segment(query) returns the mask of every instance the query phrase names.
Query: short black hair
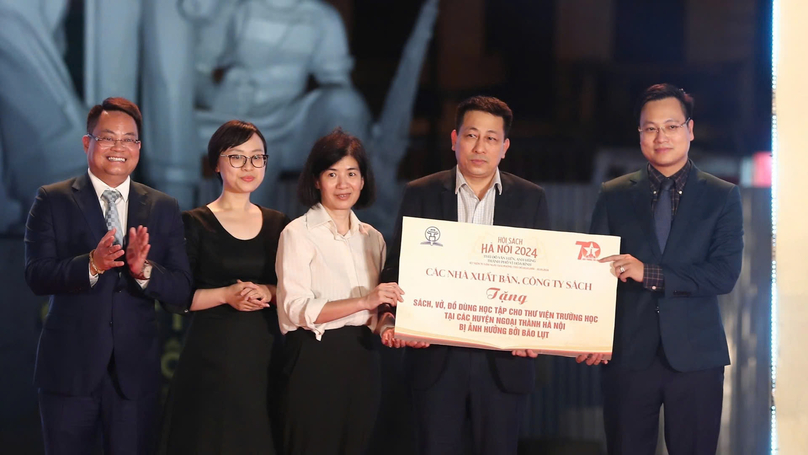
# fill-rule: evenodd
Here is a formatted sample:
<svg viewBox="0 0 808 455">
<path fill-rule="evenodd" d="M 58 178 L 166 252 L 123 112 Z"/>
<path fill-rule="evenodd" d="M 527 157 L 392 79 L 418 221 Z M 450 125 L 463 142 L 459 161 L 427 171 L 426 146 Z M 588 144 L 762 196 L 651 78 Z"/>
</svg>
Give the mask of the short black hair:
<svg viewBox="0 0 808 455">
<path fill-rule="evenodd" d="M 98 120 L 102 112 L 120 111 L 132 117 L 136 124 L 138 137 L 140 137 L 142 122 L 142 115 L 137 105 L 127 99 L 120 97 L 109 97 L 102 101 L 102 103 L 94 106 L 89 110 L 86 126 L 88 134 L 93 134 L 93 130 L 97 126 Z"/>
<path fill-rule="evenodd" d="M 240 120 L 230 120 L 219 127 L 213 134 L 209 140 L 207 158 L 211 170 L 215 170 L 221 153 L 232 147 L 240 145 L 246 142 L 255 134 L 261 139 L 264 149 L 264 153 L 267 153 L 266 140 L 258 128 L 252 123 Z"/>
<path fill-rule="evenodd" d="M 640 96 L 635 107 L 635 117 L 639 123 L 643 107 L 650 102 L 670 98 L 674 98 L 679 101 L 686 119 L 692 119 L 694 106 L 694 101 L 693 97 L 680 88 L 668 83 L 662 83 L 650 86 Z"/>
<path fill-rule="evenodd" d="M 364 148 L 359 139 L 345 132 L 341 128 L 337 128 L 329 134 L 319 139 L 312 148 L 298 182 L 298 198 L 301 204 L 307 207 L 312 207 L 321 201 L 321 194 L 316 185 L 321 174 L 346 156 L 353 157 L 358 163 L 360 174 L 364 180 L 364 186 L 354 207 L 358 209 L 370 206 L 375 198 L 375 182 L 373 173 Z"/>
<path fill-rule="evenodd" d="M 488 113 L 503 119 L 504 133 L 506 139 L 509 135 L 513 119 L 513 113 L 507 104 L 495 97 L 483 96 L 474 96 L 463 101 L 459 104 L 456 110 L 455 129 L 459 132 L 463 122 L 466 112 L 471 111 L 480 111 Z"/>
</svg>

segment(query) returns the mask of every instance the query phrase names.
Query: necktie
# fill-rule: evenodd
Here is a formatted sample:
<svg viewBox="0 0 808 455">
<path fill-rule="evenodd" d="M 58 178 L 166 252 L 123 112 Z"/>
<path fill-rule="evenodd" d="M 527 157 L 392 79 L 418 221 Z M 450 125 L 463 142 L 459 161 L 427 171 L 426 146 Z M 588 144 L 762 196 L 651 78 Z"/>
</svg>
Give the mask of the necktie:
<svg viewBox="0 0 808 455">
<path fill-rule="evenodd" d="M 672 205 L 671 194 L 673 182 L 670 178 L 666 178 L 661 183 L 660 189 L 655 208 L 654 213 L 655 228 L 657 239 L 659 243 L 660 252 L 664 252 L 668 237 L 670 232 L 672 220 Z"/>
<path fill-rule="evenodd" d="M 103 192 L 101 197 L 108 204 L 105 212 L 104 217 L 108 230 L 114 228 L 116 229 L 115 238 L 115 244 L 123 245 L 123 234 L 120 219 L 115 202 L 122 196 L 117 190 L 108 189 Z"/>
</svg>

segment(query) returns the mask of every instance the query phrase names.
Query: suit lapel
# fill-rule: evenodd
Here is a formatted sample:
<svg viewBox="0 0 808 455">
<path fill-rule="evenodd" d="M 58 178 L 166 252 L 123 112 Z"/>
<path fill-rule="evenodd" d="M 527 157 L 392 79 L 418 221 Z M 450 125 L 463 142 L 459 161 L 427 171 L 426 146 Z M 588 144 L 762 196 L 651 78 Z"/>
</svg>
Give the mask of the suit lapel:
<svg viewBox="0 0 808 455">
<path fill-rule="evenodd" d="M 493 224 L 499 226 L 517 226 L 513 223 L 511 205 L 509 201 L 512 193 L 510 183 L 507 175 L 500 173 L 500 177 L 502 184 L 502 193 L 500 194 L 495 191 L 495 200 Z"/>
<path fill-rule="evenodd" d="M 651 212 L 652 198 L 647 172 L 647 168 L 644 168 L 631 178 L 634 185 L 631 189 L 631 196 L 636 216 L 639 221 L 640 227 L 651 245 L 653 250 L 658 257 L 661 257 L 662 253 L 659 249 L 659 245 L 656 236 L 652 210 Z"/>
<path fill-rule="evenodd" d="M 148 208 L 149 197 L 143 185 L 131 181 L 130 185 L 129 202 L 126 233 L 128 237 L 129 227 L 136 227 L 140 225 L 147 226 L 149 213 Z"/>
<path fill-rule="evenodd" d="M 73 184 L 73 197 L 82 213 L 94 238 L 96 245 L 106 233 L 107 229 L 98 197 L 88 175 L 84 174 L 76 179 Z"/>
<path fill-rule="evenodd" d="M 671 229 L 667 243 L 666 251 L 675 250 L 681 242 L 685 241 L 686 237 L 692 228 L 692 222 L 695 215 L 695 211 L 701 202 L 705 186 L 705 180 L 698 169 L 692 165 L 687 181 L 683 190 L 677 210 L 672 223 Z"/>
<path fill-rule="evenodd" d="M 454 190 L 455 190 L 456 176 L 457 168 L 455 167 L 447 174 L 447 178 L 443 182 L 443 190 L 440 196 L 441 211 L 442 219 L 449 221 L 458 221 L 458 209 L 457 196 Z"/>
</svg>

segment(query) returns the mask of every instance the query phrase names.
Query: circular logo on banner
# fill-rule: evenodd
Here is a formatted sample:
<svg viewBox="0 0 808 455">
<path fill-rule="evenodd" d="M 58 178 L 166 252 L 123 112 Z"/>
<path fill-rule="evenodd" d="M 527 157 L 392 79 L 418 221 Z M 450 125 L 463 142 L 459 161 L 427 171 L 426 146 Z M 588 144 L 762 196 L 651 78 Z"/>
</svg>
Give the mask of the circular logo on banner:
<svg viewBox="0 0 808 455">
<path fill-rule="evenodd" d="M 438 241 L 441 236 L 440 230 L 434 226 L 430 226 L 425 230 L 424 234 L 427 241 L 421 244 L 428 244 L 432 246 L 442 246 Z"/>
</svg>

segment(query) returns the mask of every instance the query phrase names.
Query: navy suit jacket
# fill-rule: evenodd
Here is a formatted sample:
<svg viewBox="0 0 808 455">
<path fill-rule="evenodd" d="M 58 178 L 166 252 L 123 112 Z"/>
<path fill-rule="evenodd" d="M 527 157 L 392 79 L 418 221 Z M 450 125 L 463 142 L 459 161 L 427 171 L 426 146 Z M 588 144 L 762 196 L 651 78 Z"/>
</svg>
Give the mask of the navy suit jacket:
<svg viewBox="0 0 808 455">
<path fill-rule="evenodd" d="M 457 196 L 455 192 L 456 172 L 455 168 L 424 177 L 409 183 L 405 189 L 401 206 L 397 219 L 395 237 L 380 278 L 380 282 L 397 282 L 401 239 L 402 217 L 407 216 L 452 221 L 458 221 Z M 501 172 L 502 194 L 496 193 L 493 225 L 540 229 L 549 229 L 548 207 L 544 191 L 541 187 L 506 172 Z M 513 393 L 528 393 L 533 389 L 535 382 L 535 363 L 532 359 L 513 356 L 510 351 L 487 351 L 493 375 L 502 390 Z M 405 362 L 413 388 L 426 389 L 437 381 L 445 366 L 449 347 L 440 345 L 433 345 L 423 349 L 406 349 Z"/>
<path fill-rule="evenodd" d="M 686 182 L 664 252 L 660 251 L 656 237 L 651 206 L 652 196 L 646 168 L 604 183 L 593 214 L 591 233 L 621 236 L 621 254 L 630 254 L 644 263 L 661 265 L 664 277 L 664 291 L 651 291 L 634 281 L 618 282 L 616 317 L 612 363 L 636 370 L 647 368 L 656 356 L 660 340 L 668 361 L 675 370 L 684 372 L 700 370 L 729 364 L 730 360 L 717 297 L 732 290 L 741 271 L 743 246 L 743 225 L 740 192 L 737 186 L 700 171 L 693 165 Z"/>
<path fill-rule="evenodd" d="M 130 399 L 158 391 L 160 384 L 159 351 L 154 300 L 160 301 L 165 308 L 180 313 L 187 305 L 191 290 L 191 274 L 184 245 L 184 232 L 178 204 L 175 199 L 139 183 L 131 182 L 127 220 L 130 227 L 142 225 L 148 228 L 150 245 L 148 259 L 153 265 L 150 281 L 144 290 L 131 276 L 126 266 L 106 271 L 91 288 L 89 276 L 89 255 L 107 231 L 100 203 L 89 176 L 85 174 L 76 178 L 41 187 L 28 217 L 25 236 L 25 275 L 28 285 L 36 295 L 50 295 L 50 306 L 39 341 L 34 379 L 35 385 L 45 391 L 74 396 L 87 396 L 99 386 L 114 354 L 115 371 L 123 395 Z"/>
</svg>

